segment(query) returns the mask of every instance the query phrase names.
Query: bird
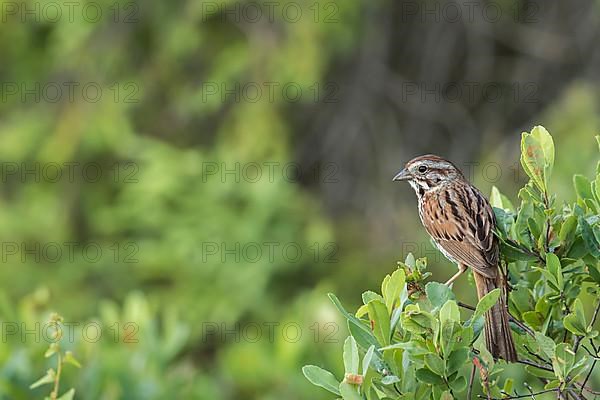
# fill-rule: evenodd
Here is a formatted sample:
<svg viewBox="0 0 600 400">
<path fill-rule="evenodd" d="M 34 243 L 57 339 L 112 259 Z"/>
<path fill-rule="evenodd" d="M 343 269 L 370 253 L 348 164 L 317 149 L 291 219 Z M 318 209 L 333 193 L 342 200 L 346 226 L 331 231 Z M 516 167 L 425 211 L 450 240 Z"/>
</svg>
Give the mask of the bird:
<svg viewBox="0 0 600 400">
<path fill-rule="evenodd" d="M 496 234 L 496 219 L 491 205 L 482 193 L 466 179 L 462 172 L 450 161 L 435 155 L 424 155 L 411 159 L 401 171 L 394 176 L 393 181 L 407 181 L 415 191 L 418 199 L 418 212 L 423 226 L 441 252 L 447 258 L 458 265 L 458 272 L 447 281 L 445 285 L 451 285 L 462 273 L 471 268 L 479 300 L 495 288 L 501 288 L 501 294 L 497 302 L 485 315 L 484 333 L 486 348 L 496 358 L 501 358 L 508 362 L 516 362 L 518 358 L 509 323 L 509 315 L 507 309 L 507 295 L 505 290 L 503 277 L 499 268 L 499 243 Z"/>
</svg>

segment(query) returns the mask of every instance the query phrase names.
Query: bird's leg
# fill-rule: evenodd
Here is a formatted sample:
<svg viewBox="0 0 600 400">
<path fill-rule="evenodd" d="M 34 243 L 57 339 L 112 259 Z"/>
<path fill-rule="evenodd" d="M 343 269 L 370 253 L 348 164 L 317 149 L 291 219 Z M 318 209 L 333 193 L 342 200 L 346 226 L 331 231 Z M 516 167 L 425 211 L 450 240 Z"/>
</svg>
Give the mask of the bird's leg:
<svg viewBox="0 0 600 400">
<path fill-rule="evenodd" d="M 466 271 L 468 267 L 461 263 L 459 264 L 458 265 L 458 272 L 449 279 L 445 284 L 446 286 L 450 286 L 460 275 Z"/>
</svg>

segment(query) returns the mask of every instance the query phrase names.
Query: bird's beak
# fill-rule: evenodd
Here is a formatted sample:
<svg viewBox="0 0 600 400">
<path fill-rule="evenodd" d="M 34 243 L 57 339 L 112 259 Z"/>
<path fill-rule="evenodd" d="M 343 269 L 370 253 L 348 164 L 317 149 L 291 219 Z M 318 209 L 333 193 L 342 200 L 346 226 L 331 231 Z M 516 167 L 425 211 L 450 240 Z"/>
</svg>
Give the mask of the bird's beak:
<svg viewBox="0 0 600 400">
<path fill-rule="evenodd" d="M 407 169 L 406 168 L 402 170 L 394 176 L 393 181 L 402 181 L 409 180 L 411 177 L 411 175 Z"/>
</svg>

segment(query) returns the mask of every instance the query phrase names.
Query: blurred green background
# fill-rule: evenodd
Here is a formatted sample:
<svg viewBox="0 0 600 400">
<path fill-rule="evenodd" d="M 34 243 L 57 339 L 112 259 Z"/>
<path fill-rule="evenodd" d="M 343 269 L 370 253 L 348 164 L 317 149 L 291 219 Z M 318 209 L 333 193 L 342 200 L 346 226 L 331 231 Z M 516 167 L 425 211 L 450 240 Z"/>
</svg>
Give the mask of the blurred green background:
<svg viewBox="0 0 600 400">
<path fill-rule="evenodd" d="M 84 366 L 65 370 L 61 388 L 75 387 L 80 399 L 328 399 L 327 395 L 305 381 L 299 368 L 310 362 L 341 373 L 339 351 L 347 330 L 327 299 L 326 292 L 335 292 L 350 309 L 359 304 L 362 291 L 374 288 L 407 252 L 429 257 L 434 279 L 445 281 L 455 270 L 430 244 L 419 224 L 413 190 L 390 179 L 414 155 L 434 152 L 455 161 L 486 194 L 494 184 L 513 200 L 525 179 L 518 166 L 520 132 L 542 123 L 556 138 L 557 157 L 552 189 L 567 199 L 573 172 L 591 174 L 598 159 L 593 137 L 600 132 L 600 43 L 600 1 L 521 1 L 469 2 L 367 0 L 221 1 L 1 1 L 0 44 L 0 227 L 2 262 L 0 273 L 0 399 L 40 398 L 48 391 L 27 388 L 51 365 L 44 359 L 43 325 L 52 311 L 60 312 L 75 331 L 67 343 Z M 466 278 L 457 283 L 469 303 L 476 297 Z"/>
</svg>

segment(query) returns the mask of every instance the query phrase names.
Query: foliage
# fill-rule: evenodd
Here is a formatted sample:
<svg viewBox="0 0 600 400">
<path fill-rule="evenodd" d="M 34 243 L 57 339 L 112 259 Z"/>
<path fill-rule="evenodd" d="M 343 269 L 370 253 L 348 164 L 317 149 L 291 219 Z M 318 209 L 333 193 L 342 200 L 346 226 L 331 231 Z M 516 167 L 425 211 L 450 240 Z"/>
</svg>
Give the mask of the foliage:
<svg viewBox="0 0 600 400">
<path fill-rule="evenodd" d="M 250 352 L 248 344 L 204 339 L 203 323 L 225 324 L 232 331 L 240 321 L 275 321 L 300 315 L 294 308 L 295 299 L 312 285 L 297 285 L 300 272 L 313 282 L 328 271 L 309 252 L 316 241 L 321 247 L 333 240 L 331 227 L 314 195 L 303 189 L 300 182 L 287 182 L 281 170 L 295 160 L 292 119 L 302 110 L 317 107 L 314 88 L 319 88 L 318 101 L 330 93 L 323 88 L 330 61 L 351 50 L 358 36 L 358 2 L 300 0 L 305 18 L 290 24 L 281 11 L 285 3 L 277 4 L 273 23 L 242 23 L 220 11 L 207 15 L 206 2 L 226 10 L 247 6 L 244 2 L 155 1 L 101 0 L 67 7 L 57 3 L 63 18 L 53 19 L 43 2 L 13 3 L 20 10 L 29 10 L 27 16 L 3 14 L 0 26 L 0 47 L 5 61 L 0 68 L 2 87 L 0 136 L 2 165 L 0 236 L 2 243 L 15 243 L 35 250 L 27 256 L 5 256 L 0 274 L 6 306 L 0 314 L 2 323 L 44 324 L 51 304 L 73 322 L 101 321 L 105 339 L 114 323 L 134 323 L 139 329 L 139 344 L 109 341 L 68 343 L 86 368 L 65 378 L 77 391 L 76 398 L 111 399 L 195 398 L 226 399 L 268 391 L 280 398 L 288 391 L 282 359 L 289 363 L 288 374 L 303 364 L 304 351 L 290 352 L 284 343 L 276 351 L 260 342 L 250 350 L 266 365 L 279 362 L 278 377 L 263 368 L 260 383 L 247 378 L 246 364 L 238 361 Z M 41 346 L 26 340 L 10 339 L 0 353 L 4 366 L 0 379 L 0 398 L 31 399 L 29 384 L 50 366 L 35 357 Z M 275 242 L 300 246 L 304 255 L 291 263 L 279 251 L 256 262 L 228 253 L 224 261 L 220 252 L 207 257 L 203 244 L 217 244 L 221 248 Z M 74 243 L 76 256 L 49 260 L 35 245 Z M 222 172 L 255 163 L 261 166 L 264 178 L 254 183 L 231 174 L 223 179 Z M 271 102 L 265 81 L 280 89 L 287 83 L 302 90 L 303 97 L 293 105 L 278 91 Z M 63 177 L 57 183 L 20 173 L 51 165 L 62 166 Z M 315 22 L 312 13 L 316 6 L 323 13 L 335 5 L 340 23 Z M 257 101 L 246 101 L 241 88 L 235 97 L 224 93 L 239 87 L 252 89 L 257 84 L 265 94 Z M 81 249 L 89 245 L 100 246 L 104 256 L 91 263 L 82 256 Z M 87 180 L 82 167 L 94 165 L 102 169 L 100 180 Z M 101 87 L 102 95 L 98 101 L 86 100 L 82 87 Z M 97 22 L 82 18 L 82 11 L 90 6 L 103 14 Z M 62 95 L 58 101 L 48 101 L 45 92 L 58 86 Z M 273 182 L 264 163 L 276 163 Z M 77 164 L 72 181 L 64 165 Z M 307 385 L 300 376 L 292 386 L 298 390 Z M 216 391 L 219 384 L 235 388 L 230 391 Z M 19 94 L 9 95 L 8 87 L 18 86 Z M 220 168 L 214 175 L 206 171 L 208 165 Z M 69 99 L 69 81 L 75 89 L 73 99 Z M 18 171 L 12 174 L 3 169 L 15 166 Z M 118 258 L 113 250 L 115 243 L 120 251 Z M 206 94 L 215 86 L 219 93 Z"/>
<path fill-rule="evenodd" d="M 426 261 L 409 255 L 392 274 L 385 277 L 379 294 L 368 290 L 362 295 L 363 304 L 354 315 L 346 311 L 336 296 L 330 295 L 332 301 L 347 320 L 350 335 L 346 341 L 343 352 L 345 375 L 341 381 L 327 371 L 315 366 L 307 366 L 302 370 L 308 380 L 345 400 L 382 399 L 412 400 L 470 398 L 473 392 L 482 392 L 485 398 L 543 398 L 584 399 L 595 392 L 586 385 L 599 357 L 598 331 L 594 327 L 600 307 L 600 220 L 600 164 L 593 180 L 578 174 L 573 179 L 577 200 L 573 203 L 559 205 L 549 189 L 554 160 L 554 142 L 544 127 L 537 126 L 529 133 L 523 133 L 521 143 L 521 163 L 530 180 L 519 192 L 520 205 L 516 208 L 495 187 L 490 198 L 498 221 L 497 235 L 501 242 L 501 266 L 510 283 L 509 310 L 512 316 L 513 335 L 517 344 L 519 363 L 512 365 L 494 359 L 485 347 L 482 334 L 483 314 L 496 303 L 500 288 L 490 292 L 474 307 L 460 303 L 452 289 L 436 282 L 424 283 Z"/>
<path fill-rule="evenodd" d="M 56 370 L 52 368 L 48 369 L 45 375 L 32 384 L 29 388 L 33 389 L 48 384 L 54 385 L 50 394 L 44 399 L 48 400 L 72 400 L 75 394 L 75 389 L 72 388 L 63 394 L 59 396 L 60 381 L 63 368 L 67 364 L 80 368 L 81 366 L 71 351 L 67 351 L 63 352 L 60 345 L 60 341 L 64 335 L 63 317 L 53 312 L 50 317 L 48 328 L 52 331 L 50 338 L 52 341 L 44 354 L 45 358 L 56 356 L 57 361 Z"/>
</svg>

